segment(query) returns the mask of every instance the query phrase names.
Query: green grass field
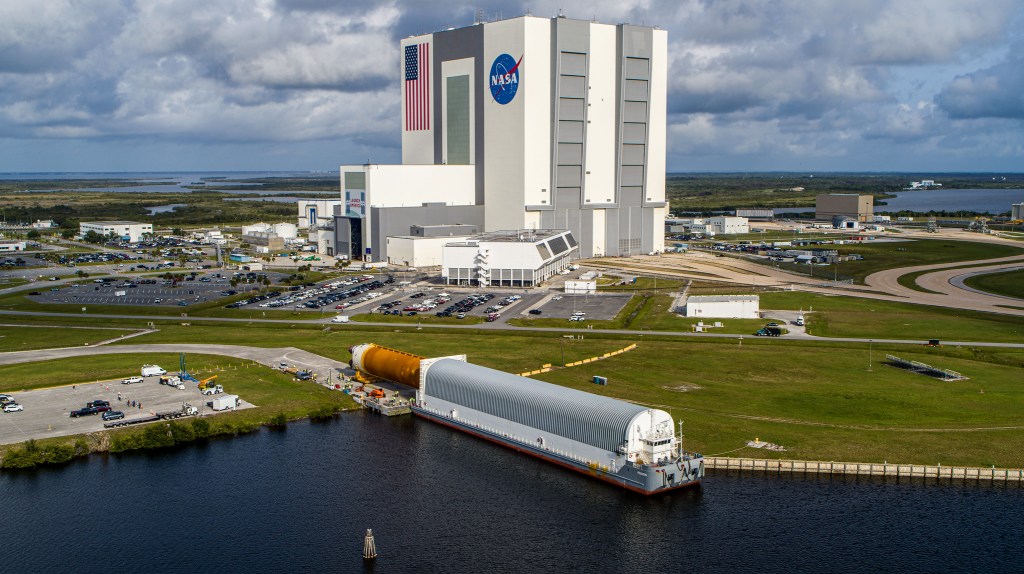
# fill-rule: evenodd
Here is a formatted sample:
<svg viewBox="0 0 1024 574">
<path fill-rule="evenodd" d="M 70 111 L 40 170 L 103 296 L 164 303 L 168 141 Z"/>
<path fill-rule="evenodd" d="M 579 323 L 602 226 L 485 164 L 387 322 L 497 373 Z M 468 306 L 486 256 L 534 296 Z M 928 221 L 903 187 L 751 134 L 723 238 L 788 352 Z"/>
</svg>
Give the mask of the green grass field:
<svg viewBox="0 0 1024 574">
<path fill-rule="evenodd" d="M 211 341 L 223 344 L 297 347 L 345 361 L 348 346 L 369 341 L 429 357 L 465 353 L 471 362 L 514 373 L 595 356 L 639 341 L 639 348 L 607 360 L 545 374 L 543 380 L 665 408 L 684 420 L 688 448 L 711 454 L 742 449 L 745 442 L 756 437 L 786 446 L 786 453 L 740 450 L 741 455 L 833 460 L 1024 466 L 1024 429 L 978 430 L 1024 426 L 1024 386 L 1020 385 L 1024 351 L 1012 349 L 929 348 L 873 344 L 870 370 L 868 345 L 821 342 L 793 342 L 746 338 L 741 345 L 734 339 L 661 340 L 656 337 L 621 337 L 590 331 L 578 340 L 545 333 L 454 333 L 404 328 L 374 332 L 308 327 L 166 325 L 159 332 L 130 339 L 125 344 Z M 226 388 L 269 410 L 255 417 L 285 413 L 290 417 L 321 405 L 318 386 L 296 383 L 272 370 L 221 357 L 188 355 L 190 368 L 202 373 L 216 373 Z M 48 362 L 46 370 L 32 364 L 0 366 L 0 391 L 117 377 L 136 370 L 140 356 L 118 355 Z M 881 364 L 886 352 L 969 375 L 969 381 L 946 383 Z M 147 356 L 147 362 L 176 364 L 177 354 Z M 608 387 L 597 387 L 588 382 L 594 374 L 609 377 Z"/>
<path fill-rule="evenodd" d="M 795 292 L 761 293 L 761 309 L 799 310 L 814 311 L 808 318 L 808 333 L 824 337 L 852 337 L 921 340 L 936 338 L 946 340 L 1021 343 L 1024 339 L 1024 318 L 954 309 L 839 296 L 829 296 Z"/>
<path fill-rule="evenodd" d="M 973 288 L 1000 295 L 1022 299 L 1024 299 L 1024 270 L 1018 270 L 1009 272 L 988 274 L 971 277 L 965 280 L 965 284 Z"/>
<path fill-rule="evenodd" d="M 6 352 L 48 348 L 81 346 L 119 337 L 136 331 L 128 329 L 96 328 L 75 327 L 77 328 L 56 327 L 0 326 L 0 352 Z"/>
<path fill-rule="evenodd" d="M 816 247 L 838 250 L 840 254 L 861 254 L 864 260 L 842 262 L 835 266 L 828 266 L 811 269 L 807 265 L 781 264 L 759 258 L 751 260 L 757 263 L 794 271 L 806 275 L 810 272 L 825 279 L 838 278 L 851 278 L 862 285 L 865 277 L 875 272 L 894 268 L 943 263 L 955 263 L 1020 255 L 1024 255 L 1024 250 L 1018 247 L 998 244 L 929 239 L 892 242 L 866 242 L 858 244 L 826 245 Z"/>
</svg>

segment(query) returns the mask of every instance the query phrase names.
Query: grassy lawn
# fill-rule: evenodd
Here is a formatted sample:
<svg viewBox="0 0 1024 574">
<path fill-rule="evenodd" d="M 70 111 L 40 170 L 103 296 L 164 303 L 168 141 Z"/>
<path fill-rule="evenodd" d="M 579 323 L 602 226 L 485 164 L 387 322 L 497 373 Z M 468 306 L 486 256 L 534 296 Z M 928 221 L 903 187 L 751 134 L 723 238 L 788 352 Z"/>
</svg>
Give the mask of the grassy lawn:
<svg viewBox="0 0 1024 574">
<path fill-rule="evenodd" d="M 837 250 L 841 254 L 861 254 L 865 259 L 858 261 L 847 261 L 838 264 L 838 269 L 832 266 L 820 267 L 813 270 L 813 275 L 819 275 L 824 279 L 830 279 L 837 275 L 841 278 L 853 278 L 858 284 L 863 284 L 865 277 L 875 272 L 894 268 L 943 263 L 954 263 L 1011 256 L 1024 254 L 1020 248 L 1006 245 L 929 239 L 894 242 L 866 242 L 858 244 L 831 245 L 815 246 L 820 248 Z M 776 266 L 781 269 L 792 270 L 807 275 L 809 265 L 780 264 L 760 258 L 749 259 L 759 264 Z"/>
<path fill-rule="evenodd" d="M 756 437 L 786 446 L 787 453 L 740 450 L 737 455 L 833 460 L 1024 466 L 1024 430 L 965 430 L 1024 425 L 1024 386 L 1020 385 L 1024 351 L 1011 349 L 933 348 L 873 344 L 870 370 L 868 345 L 824 342 L 792 342 L 745 338 L 741 346 L 733 339 L 664 340 L 648 334 L 637 349 L 607 360 L 538 376 L 547 381 L 664 408 L 685 421 L 687 447 L 710 455 L 734 450 Z M 466 353 L 471 362 L 514 373 L 591 357 L 637 342 L 637 337 L 619 337 L 594 330 L 572 340 L 546 333 L 452 332 L 388 328 L 375 332 L 305 326 L 231 325 L 164 325 L 159 332 L 130 339 L 125 344 L 191 342 L 297 347 L 345 361 L 348 346 L 369 341 L 429 357 Z M 244 428 L 282 412 L 289 418 L 343 398 L 309 383 L 297 383 L 275 371 L 230 358 L 189 354 L 190 370 L 218 374 L 225 387 L 262 408 L 211 418 Z M 108 356 L 49 361 L 45 370 L 33 365 L 0 366 L 0 391 L 119 377 L 135 371 L 142 360 L 140 355 Z M 947 383 L 880 364 L 887 353 L 954 370 L 971 377 L 967 382 Z M 668 297 L 637 297 L 633 322 L 642 321 Z M 177 354 L 155 354 L 144 359 L 166 366 L 177 364 Z M 609 377 L 608 387 L 593 386 L 589 381 L 594 374 Z M 815 308 L 812 325 L 825 305 L 812 298 Z"/>
<path fill-rule="evenodd" d="M 0 352 L 6 352 L 37 349 L 81 346 L 87 344 L 92 344 L 136 332 L 130 329 L 95 328 L 41 327 L 16 327 L 0 326 Z"/>
<path fill-rule="evenodd" d="M 984 361 L 874 347 L 872 369 L 868 371 L 868 350 L 863 346 L 807 346 L 767 344 L 716 344 L 645 342 L 636 350 L 596 364 L 539 375 L 546 381 L 664 408 L 683 420 L 687 447 L 710 455 L 735 450 L 756 437 L 785 446 L 786 453 L 769 453 L 746 448 L 733 455 L 821 460 L 909 462 L 1024 467 L 1024 429 L 975 431 L 968 429 L 1023 425 L 1024 389 L 1020 384 L 1020 367 L 988 363 Z M 959 371 L 971 377 L 970 381 L 947 383 L 880 364 L 886 352 Z M 594 374 L 608 377 L 610 385 L 601 388 L 588 382 Z"/>
<path fill-rule="evenodd" d="M 971 277 L 965 280 L 965 284 L 973 288 L 992 293 L 1011 297 L 1024 299 L 1024 270 L 988 274 Z"/>
<path fill-rule="evenodd" d="M 824 337 L 851 337 L 923 340 L 934 338 L 945 340 L 1007 342 L 1016 343 L 1024 341 L 1024 318 L 962 310 L 838 296 L 829 296 L 796 292 L 761 293 L 761 309 L 769 309 L 814 311 L 808 318 L 808 333 Z"/>
<path fill-rule="evenodd" d="M 0 289 L 15 287 L 29 283 L 28 279 L 17 277 L 10 277 L 6 278 L 0 279 Z"/>
</svg>

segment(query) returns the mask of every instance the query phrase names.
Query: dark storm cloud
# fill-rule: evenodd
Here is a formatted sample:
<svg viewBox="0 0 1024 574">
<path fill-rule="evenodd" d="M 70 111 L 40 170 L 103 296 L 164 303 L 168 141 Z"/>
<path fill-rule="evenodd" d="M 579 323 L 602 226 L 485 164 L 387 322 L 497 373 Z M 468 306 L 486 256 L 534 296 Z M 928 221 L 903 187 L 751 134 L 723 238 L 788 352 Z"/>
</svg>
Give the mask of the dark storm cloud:
<svg viewBox="0 0 1024 574">
<path fill-rule="evenodd" d="M 954 119 L 1001 118 L 1024 120 L 1024 58 L 1017 56 L 992 67 L 969 74 L 959 76 L 943 88 L 936 98 L 937 104 Z"/>
</svg>

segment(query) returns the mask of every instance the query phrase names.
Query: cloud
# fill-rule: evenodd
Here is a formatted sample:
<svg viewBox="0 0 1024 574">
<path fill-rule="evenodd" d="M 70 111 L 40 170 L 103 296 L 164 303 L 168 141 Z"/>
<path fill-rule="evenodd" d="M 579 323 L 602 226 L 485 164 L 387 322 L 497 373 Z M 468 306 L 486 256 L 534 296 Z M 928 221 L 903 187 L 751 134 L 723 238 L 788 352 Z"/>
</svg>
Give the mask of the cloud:
<svg viewBox="0 0 1024 574">
<path fill-rule="evenodd" d="M 1024 120 L 1024 58 L 1016 56 L 989 68 L 957 77 L 943 88 L 936 98 L 937 104 L 954 119 L 1001 118 Z"/>
<path fill-rule="evenodd" d="M 252 146 L 316 148 L 318 142 L 363 155 L 393 154 L 399 144 L 399 38 L 471 24 L 480 8 L 484 20 L 525 14 L 549 18 L 562 10 L 568 17 L 605 22 L 656 25 L 669 31 L 669 166 L 692 168 L 691 164 L 712 162 L 716 169 L 754 165 L 778 169 L 862 161 L 890 162 L 916 152 L 930 158 L 1009 157 L 1023 146 L 1024 61 L 1011 46 L 1020 44 L 1024 7 L 1018 0 L 988 0 L 982 4 L 951 0 L 864 0 L 844 3 L 798 0 L 552 0 L 514 3 L 483 0 L 471 6 L 457 1 L 292 0 L 2 0 L 0 12 L 0 138 L 104 142 L 169 141 L 169 146 L 210 145 L 225 153 L 233 145 L 252 155 Z M 964 135 L 980 128 L 986 132 L 974 138 Z"/>
</svg>

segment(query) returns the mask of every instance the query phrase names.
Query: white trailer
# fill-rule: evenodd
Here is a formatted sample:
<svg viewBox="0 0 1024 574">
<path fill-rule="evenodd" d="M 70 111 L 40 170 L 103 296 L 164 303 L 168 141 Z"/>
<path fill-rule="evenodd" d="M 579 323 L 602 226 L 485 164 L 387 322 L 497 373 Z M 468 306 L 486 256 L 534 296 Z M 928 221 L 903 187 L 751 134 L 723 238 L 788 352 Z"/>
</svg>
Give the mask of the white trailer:
<svg viewBox="0 0 1024 574">
<path fill-rule="evenodd" d="M 239 406 L 240 402 L 238 395 L 222 395 L 214 398 L 209 404 L 214 411 L 222 411 L 236 408 Z"/>
</svg>

